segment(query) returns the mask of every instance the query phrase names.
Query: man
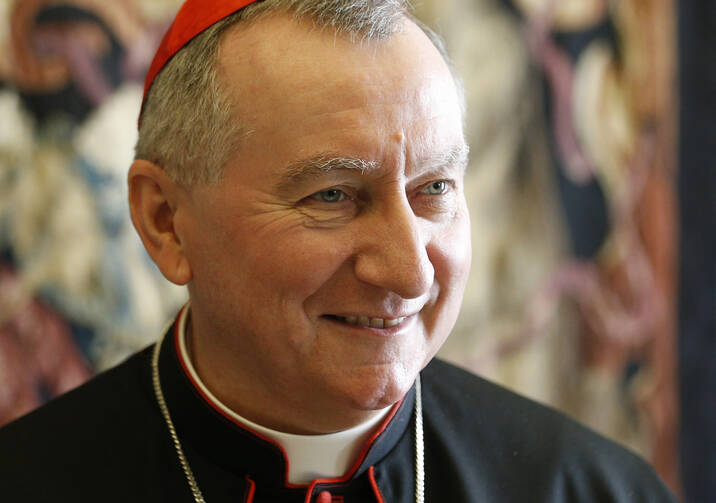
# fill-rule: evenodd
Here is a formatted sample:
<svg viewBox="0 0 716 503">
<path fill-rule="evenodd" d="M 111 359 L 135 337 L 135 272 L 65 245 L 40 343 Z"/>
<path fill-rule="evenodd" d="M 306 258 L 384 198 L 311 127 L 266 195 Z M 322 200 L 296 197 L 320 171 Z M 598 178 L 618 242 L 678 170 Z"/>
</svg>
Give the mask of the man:
<svg viewBox="0 0 716 503">
<path fill-rule="evenodd" d="M 444 57 L 397 0 L 248 1 L 188 0 L 166 36 L 149 73 L 136 160 L 128 172 L 132 218 L 149 254 L 170 281 L 188 285 L 190 301 L 160 342 L 85 386 L 6 428 L 0 438 L 3 501 L 340 502 L 477 501 L 672 501 L 671 497 L 644 462 L 559 415 L 440 362 L 430 362 L 455 323 L 469 269 L 470 253 L 468 214 L 462 189 L 467 150 L 463 137 L 461 95 Z"/>
</svg>

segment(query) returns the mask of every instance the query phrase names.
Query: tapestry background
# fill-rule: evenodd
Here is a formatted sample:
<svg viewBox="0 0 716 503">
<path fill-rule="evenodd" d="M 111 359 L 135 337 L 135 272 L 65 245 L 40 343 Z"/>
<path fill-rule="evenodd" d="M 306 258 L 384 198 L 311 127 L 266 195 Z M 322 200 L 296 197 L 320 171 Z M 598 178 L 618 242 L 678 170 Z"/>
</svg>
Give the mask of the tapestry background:
<svg viewBox="0 0 716 503">
<path fill-rule="evenodd" d="M 702 502 L 715 498 L 716 442 L 716 332 L 714 316 L 716 189 L 714 136 L 707 133 L 715 112 L 716 69 L 707 55 L 715 49 L 716 9 L 706 3 L 665 0 L 426 0 L 416 4 L 417 15 L 443 35 L 464 83 L 468 101 L 467 137 L 472 150 L 467 185 L 473 231 L 473 267 L 461 317 L 441 356 L 562 410 L 646 456 L 684 501 Z M 165 281 L 146 255 L 129 221 L 125 177 L 132 159 L 143 76 L 179 0 L 0 0 L 0 400 L 0 424 L 6 423 L 153 342 L 187 296 L 185 291 Z"/>
</svg>

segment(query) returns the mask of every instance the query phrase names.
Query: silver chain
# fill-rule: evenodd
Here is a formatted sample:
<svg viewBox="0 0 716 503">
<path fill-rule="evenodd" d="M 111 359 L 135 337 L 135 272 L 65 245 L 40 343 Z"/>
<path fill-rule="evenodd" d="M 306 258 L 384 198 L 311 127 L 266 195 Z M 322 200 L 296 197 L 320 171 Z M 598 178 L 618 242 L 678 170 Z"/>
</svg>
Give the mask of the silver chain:
<svg viewBox="0 0 716 503">
<path fill-rule="evenodd" d="M 176 451 L 187 480 L 196 503 L 206 503 L 199 488 L 188 461 L 185 456 L 178 436 L 172 420 L 161 388 L 158 363 L 161 345 L 165 336 L 162 336 L 155 346 L 152 361 L 152 378 L 154 390 L 158 404 L 166 423 Z"/>
<path fill-rule="evenodd" d="M 416 503 L 424 503 L 425 476 L 424 465 L 424 442 L 423 429 L 422 406 L 421 379 L 419 373 L 415 382 L 415 456 L 416 486 L 415 491 Z"/>
<path fill-rule="evenodd" d="M 160 382 L 158 360 L 164 336 L 162 336 L 156 344 L 154 348 L 152 360 L 152 382 L 158 404 L 166 423 L 181 465 L 194 498 L 195 503 L 206 503 L 203 497 L 192 470 L 184 453 L 164 397 Z M 422 410 L 421 381 L 419 374 L 415 383 L 415 444 L 416 448 L 415 455 L 416 485 L 416 503 L 424 503 L 425 472 L 424 467 L 424 444 Z"/>
</svg>

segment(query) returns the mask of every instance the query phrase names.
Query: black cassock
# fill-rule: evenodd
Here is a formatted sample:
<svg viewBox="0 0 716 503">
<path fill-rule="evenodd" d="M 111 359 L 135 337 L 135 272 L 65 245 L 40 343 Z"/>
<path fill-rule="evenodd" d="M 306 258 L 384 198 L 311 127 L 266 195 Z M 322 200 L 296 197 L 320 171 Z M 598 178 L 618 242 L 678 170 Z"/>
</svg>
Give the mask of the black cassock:
<svg viewBox="0 0 716 503">
<path fill-rule="evenodd" d="M 471 502 L 624 502 L 676 502 L 645 461 L 555 412 L 436 359 L 422 373 L 425 462 L 425 500 L 430 503 Z M 152 388 L 150 347 L 88 383 L 0 430 L 0 502 L 7 503 L 66 502 L 70 503 L 145 502 L 189 503 L 194 501 Z M 168 336 L 161 348 L 159 367 L 165 399 L 187 458 L 207 503 L 313 502 L 321 491 L 329 490 L 334 502 L 353 503 L 364 502 L 407 503 L 415 500 L 414 388 L 408 393 L 385 428 L 367 445 L 352 472 L 344 480 L 334 479 L 299 487 L 286 485 L 286 463 L 281 448 L 225 418 L 202 397 L 179 362 L 175 341 Z"/>
</svg>

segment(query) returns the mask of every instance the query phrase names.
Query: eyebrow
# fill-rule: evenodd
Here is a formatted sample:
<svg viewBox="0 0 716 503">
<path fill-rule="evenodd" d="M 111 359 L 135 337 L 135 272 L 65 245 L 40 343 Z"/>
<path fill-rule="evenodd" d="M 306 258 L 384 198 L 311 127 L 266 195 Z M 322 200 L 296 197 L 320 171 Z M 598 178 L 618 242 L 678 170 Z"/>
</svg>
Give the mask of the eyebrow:
<svg viewBox="0 0 716 503">
<path fill-rule="evenodd" d="M 358 171 L 363 174 L 380 168 L 380 164 L 374 161 L 369 161 L 359 158 L 347 157 L 325 152 L 312 157 L 293 162 L 287 166 L 281 180 L 278 185 L 280 190 L 288 190 L 298 184 L 302 184 L 331 172 L 340 171 Z M 467 144 L 463 143 L 446 152 L 421 161 L 421 171 L 428 171 L 451 166 L 459 166 L 463 174 L 468 163 L 469 149 Z"/>
<path fill-rule="evenodd" d="M 285 188 L 317 178 L 327 173 L 337 171 L 359 171 L 362 175 L 379 167 L 378 163 L 357 158 L 339 156 L 331 153 L 323 153 L 312 157 L 293 162 L 287 166 L 283 179 L 279 186 Z"/>
<path fill-rule="evenodd" d="M 456 166 L 460 168 L 463 175 L 468 165 L 470 148 L 465 142 L 459 145 L 446 152 L 422 161 L 421 164 L 421 170 L 426 172 L 437 169 Z"/>
</svg>

